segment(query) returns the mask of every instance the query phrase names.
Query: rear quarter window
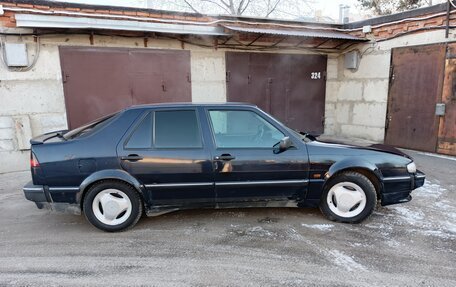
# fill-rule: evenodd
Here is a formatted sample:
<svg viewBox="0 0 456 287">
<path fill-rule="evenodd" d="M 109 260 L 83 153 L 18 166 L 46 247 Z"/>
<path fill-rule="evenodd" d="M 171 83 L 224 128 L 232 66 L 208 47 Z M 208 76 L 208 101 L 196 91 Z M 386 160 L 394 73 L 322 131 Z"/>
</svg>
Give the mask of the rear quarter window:
<svg viewBox="0 0 456 287">
<path fill-rule="evenodd" d="M 124 148 L 131 149 L 143 149 L 152 147 L 152 141 L 153 137 L 152 130 L 152 113 L 148 113 L 141 121 L 137 127 L 134 130 L 127 142 Z"/>
</svg>

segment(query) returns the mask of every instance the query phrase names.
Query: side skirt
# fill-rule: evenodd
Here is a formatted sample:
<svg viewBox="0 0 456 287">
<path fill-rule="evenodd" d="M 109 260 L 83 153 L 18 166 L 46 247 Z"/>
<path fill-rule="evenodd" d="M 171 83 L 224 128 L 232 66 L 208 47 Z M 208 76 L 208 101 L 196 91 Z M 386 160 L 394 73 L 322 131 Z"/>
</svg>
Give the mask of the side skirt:
<svg viewBox="0 0 456 287">
<path fill-rule="evenodd" d="M 289 208 L 294 208 L 303 207 L 298 202 L 290 200 L 291 201 L 269 201 L 263 200 L 265 201 L 232 202 L 220 203 L 213 207 L 207 207 L 185 206 L 178 207 L 172 206 L 167 206 L 155 207 L 151 208 L 146 211 L 146 216 L 151 217 L 158 216 L 169 213 L 182 210 L 208 209 L 224 209 L 261 208 L 282 208 L 280 207 Z"/>
</svg>

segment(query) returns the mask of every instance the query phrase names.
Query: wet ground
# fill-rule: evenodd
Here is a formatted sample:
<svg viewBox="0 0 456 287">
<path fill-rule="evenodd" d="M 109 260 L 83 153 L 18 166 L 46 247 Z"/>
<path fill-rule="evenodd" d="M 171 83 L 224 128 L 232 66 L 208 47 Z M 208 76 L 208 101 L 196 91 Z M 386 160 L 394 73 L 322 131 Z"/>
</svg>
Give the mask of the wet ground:
<svg viewBox="0 0 456 287">
<path fill-rule="evenodd" d="M 411 203 L 379 208 L 370 218 L 361 224 L 353 225 L 333 223 L 325 219 L 317 209 L 246 209 L 181 211 L 153 218 L 143 218 L 133 230 L 112 234 L 99 231 L 91 226 L 84 217 L 51 213 L 36 208 L 33 203 L 25 200 L 20 187 L 29 180 L 29 172 L 0 174 L 0 285 L 25 286 L 95 285 L 108 286 L 118 285 L 131 286 L 274 286 L 280 285 L 291 286 L 456 286 L 456 158 L 436 157 L 410 151 L 417 164 L 428 176 L 425 186 L 415 191 Z"/>
</svg>

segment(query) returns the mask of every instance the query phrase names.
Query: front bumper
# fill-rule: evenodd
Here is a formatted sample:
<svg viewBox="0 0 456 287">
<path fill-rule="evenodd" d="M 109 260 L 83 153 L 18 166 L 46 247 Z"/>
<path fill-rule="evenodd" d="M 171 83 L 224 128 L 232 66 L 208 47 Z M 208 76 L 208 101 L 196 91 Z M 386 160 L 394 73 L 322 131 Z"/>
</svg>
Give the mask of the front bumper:
<svg viewBox="0 0 456 287">
<path fill-rule="evenodd" d="M 383 191 L 381 195 L 381 204 L 382 206 L 406 202 L 410 201 L 412 199 L 411 192 L 415 189 L 420 187 L 424 185 L 425 179 L 425 174 L 418 170 L 415 174 L 411 174 L 407 176 L 403 176 L 389 177 L 383 179 Z"/>
<path fill-rule="evenodd" d="M 31 180 L 23 187 L 23 191 L 26 199 L 34 202 L 39 209 L 43 209 L 43 208 L 59 212 L 74 214 L 81 215 L 81 209 L 78 204 L 73 204 L 61 202 L 54 202 L 48 188 L 42 185 L 34 185 Z"/>
</svg>

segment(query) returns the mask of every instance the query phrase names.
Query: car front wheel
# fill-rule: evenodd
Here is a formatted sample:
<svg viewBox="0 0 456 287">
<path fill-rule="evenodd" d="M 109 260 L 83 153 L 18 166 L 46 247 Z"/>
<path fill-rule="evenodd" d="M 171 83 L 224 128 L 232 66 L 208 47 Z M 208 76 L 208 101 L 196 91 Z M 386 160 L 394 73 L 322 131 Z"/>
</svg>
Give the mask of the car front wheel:
<svg viewBox="0 0 456 287">
<path fill-rule="evenodd" d="M 143 212 L 143 207 L 141 199 L 136 190 L 131 186 L 120 181 L 107 180 L 94 185 L 88 190 L 83 202 L 83 207 L 84 213 L 89 222 L 96 227 L 102 230 L 110 232 L 120 231 L 134 226 L 140 218 Z"/>
<path fill-rule="evenodd" d="M 320 209 L 327 218 L 333 221 L 349 223 L 359 223 L 371 215 L 376 205 L 377 199 L 375 187 L 367 177 L 357 172 L 345 172 L 335 176 L 327 183 L 324 189 L 320 203 Z"/>
</svg>

